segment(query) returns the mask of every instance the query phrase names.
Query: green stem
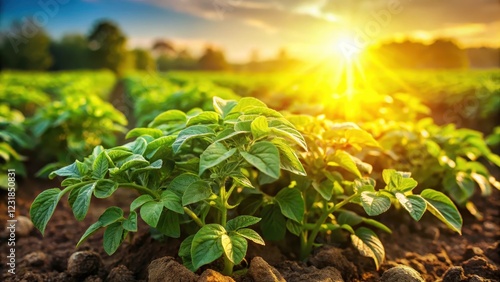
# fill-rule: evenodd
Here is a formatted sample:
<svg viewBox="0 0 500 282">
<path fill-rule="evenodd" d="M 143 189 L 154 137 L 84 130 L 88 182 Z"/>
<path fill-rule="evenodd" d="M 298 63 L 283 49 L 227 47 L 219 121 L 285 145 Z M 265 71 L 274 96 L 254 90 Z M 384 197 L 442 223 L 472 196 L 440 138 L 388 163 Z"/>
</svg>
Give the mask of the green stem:
<svg viewBox="0 0 500 282">
<path fill-rule="evenodd" d="M 232 263 L 226 255 L 224 252 L 223 256 L 224 264 L 223 274 L 228 276 L 232 275 L 233 271 L 234 264 Z"/>
<path fill-rule="evenodd" d="M 325 208 L 321 216 L 315 225 L 308 237 L 307 240 L 301 240 L 301 248 L 300 259 L 305 260 L 312 251 L 313 245 L 318 234 L 321 228 L 321 225 L 325 222 L 329 215 L 339 209 L 343 206 L 351 201 L 358 194 L 353 194 L 339 203 L 329 208 Z"/>
<path fill-rule="evenodd" d="M 185 207 L 183 209 L 186 214 L 192 218 L 195 223 L 197 223 L 198 226 L 203 227 L 204 225 L 203 223 L 197 215 L 192 211 L 189 208 Z"/>
<path fill-rule="evenodd" d="M 132 183 L 119 183 L 119 187 L 127 189 L 133 189 L 137 191 L 142 194 L 147 194 L 151 195 L 154 199 L 158 199 L 159 197 L 159 195 L 153 191 L 146 187 L 142 186 Z"/>
<path fill-rule="evenodd" d="M 61 191 L 61 195 L 63 195 L 72 190 L 88 184 L 95 182 L 95 180 L 89 180 L 91 181 L 87 181 L 79 183 L 72 185 L 71 185 L 67 187 Z"/>
</svg>

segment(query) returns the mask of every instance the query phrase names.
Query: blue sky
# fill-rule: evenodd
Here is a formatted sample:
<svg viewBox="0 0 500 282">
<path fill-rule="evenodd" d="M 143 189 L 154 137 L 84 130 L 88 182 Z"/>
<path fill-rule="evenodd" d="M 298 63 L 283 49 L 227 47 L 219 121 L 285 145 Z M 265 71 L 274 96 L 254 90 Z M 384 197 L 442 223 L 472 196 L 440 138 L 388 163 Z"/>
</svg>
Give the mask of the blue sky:
<svg viewBox="0 0 500 282">
<path fill-rule="evenodd" d="M 130 47 L 150 47 L 155 39 L 161 38 L 171 40 L 180 48 L 187 47 L 195 53 L 200 51 L 208 42 L 224 49 L 230 60 L 247 60 L 252 50 L 259 50 L 261 57 L 273 56 L 282 47 L 286 47 L 290 53 L 301 56 L 311 54 L 326 52 L 333 43 L 347 34 L 360 38 L 359 42 L 373 43 L 381 39 L 411 37 L 429 41 L 438 36 L 455 37 L 463 46 L 491 45 L 500 47 L 500 2 L 496 0 L 421 0 L 417 1 L 405 0 L 285 0 L 279 1 L 265 0 L 63 0 L 1 0 L 0 15 L 0 30 L 5 31 L 14 20 L 22 20 L 44 12 L 48 19 L 43 28 L 55 39 L 60 38 L 63 34 L 72 33 L 88 34 L 93 24 L 100 19 L 110 19 L 117 23 L 128 37 Z M 47 14 L 40 2 L 52 7 L 57 6 L 56 11 L 51 15 Z M 390 3 L 399 9 L 390 10 Z"/>
</svg>

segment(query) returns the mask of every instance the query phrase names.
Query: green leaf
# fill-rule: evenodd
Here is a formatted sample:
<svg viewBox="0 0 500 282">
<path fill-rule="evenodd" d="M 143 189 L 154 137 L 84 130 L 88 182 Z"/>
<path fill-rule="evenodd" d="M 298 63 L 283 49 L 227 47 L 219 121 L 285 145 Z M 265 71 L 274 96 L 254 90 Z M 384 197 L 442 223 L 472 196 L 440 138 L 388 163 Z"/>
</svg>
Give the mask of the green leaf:
<svg viewBox="0 0 500 282">
<path fill-rule="evenodd" d="M 421 197 L 417 195 L 409 195 L 408 197 L 403 194 L 403 193 L 398 192 L 394 194 L 397 199 L 405 209 L 409 212 L 411 216 L 414 220 L 419 221 L 425 212 L 427 207 L 425 200 Z"/>
<path fill-rule="evenodd" d="M 388 185 L 390 184 L 392 175 L 394 175 L 396 172 L 396 170 L 392 169 L 384 169 L 382 174 L 384 182 Z"/>
<path fill-rule="evenodd" d="M 174 153 L 178 153 L 181 147 L 188 141 L 196 138 L 209 137 L 215 137 L 215 132 L 209 127 L 205 125 L 195 125 L 185 129 L 180 132 L 179 133 L 175 141 L 172 145 L 172 146 Z"/>
<path fill-rule="evenodd" d="M 105 176 L 107 172 L 109 167 L 109 163 L 104 151 L 102 151 L 94 161 L 94 162 L 92 166 L 93 171 L 92 172 L 92 177 L 96 179 L 101 179 Z"/>
<path fill-rule="evenodd" d="M 292 220 L 288 219 L 286 225 L 287 230 L 293 234 L 297 236 L 300 236 L 300 234 L 302 231 L 302 224 L 296 222 Z"/>
<path fill-rule="evenodd" d="M 278 204 L 280 208 L 283 215 L 299 223 L 301 223 L 304 217 L 305 207 L 305 203 L 301 193 L 298 189 L 290 188 L 284 188 L 276 195 L 275 200 Z"/>
<path fill-rule="evenodd" d="M 188 186 L 182 197 L 182 205 L 184 206 L 204 200 L 210 197 L 212 193 L 212 191 L 209 183 L 204 181 L 197 181 Z"/>
<path fill-rule="evenodd" d="M 251 97 L 244 97 L 239 100 L 235 106 L 233 106 L 229 113 L 228 113 L 224 119 L 227 120 L 235 119 L 239 116 L 244 113 L 244 110 L 253 107 L 258 107 L 267 108 L 267 106 L 261 101 L 255 98 Z"/>
<path fill-rule="evenodd" d="M 130 210 L 133 211 L 140 207 L 141 206 L 146 203 L 154 200 L 152 197 L 152 196 L 146 194 L 140 196 L 133 201 L 130 206 Z"/>
<path fill-rule="evenodd" d="M 216 166 L 232 156 L 236 151 L 236 147 L 229 150 L 225 147 L 225 145 L 219 142 L 215 142 L 209 146 L 205 150 L 200 156 L 200 160 L 199 175 L 200 175 L 206 170 L 215 166 Z"/>
<path fill-rule="evenodd" d="M 168 190 L 166 190 L 162 192 L 161 196 L 161 200 L 163 204 L 167 209 L 175 212 L 180 214 L 184 214 L 184 210 L 182 205 L 181 198 L 176 194 L 172 191 Z"/>
<path fill-rule="evenodd" d="M 474 192 L 475 186 L 474 182 L 470 176 L 463 172 L 458 172 L 455 176 L 454 171 L 446 175 L 443 181 L 445 191 L 447 191 L 451 198 L 455 200 L 459 205 L 463 205 L 473 196 Z"/>
<path fill-rule="evenodd" d="M 77 166 L 77 162 L 79 161 L 76 161 L 70 165 L 63 167 L 51 173 L 50 172 L 49 178 L 51 179 L 55 178 L 56 174 L 58 176 L 67 177 L 78 178 L 82 177 L 79 170 Z"/>
<path fill-rule="evenodd" d="M 487 196 L 491 195 L 492 191 L 491 185 L 484 175 L 478 173 L 472 172 L 470 175 L 478 185 L 480 187 L 481 193 L 483 196 Z"/>
<path fill-rule="evenodd" d="M 179 215 L 176 213 L 169 210 L 164 210 L 160 218 L 156 228 L 159 231 L 163 234 L 169 237 L 175 238 L 179 238 L 180 236 L 180 232 Z"/>
<path fill-rule="evenodd" d="M 249 163 L 255 167 L 260 171 L 265 174 L 273 178 L 278 179 L 280 174 L 280 163 L 279 152 L 277 148 L 270 142 L 264 141 L 262 142 L 256 143 L 252 146 L 248 152 L 240 151 L 241 156 Z"/>
<path fill-rule="evenodd" d="M 461 230 L 463 222 L 462 218 L 459 212 L 456 207 L 450 199 L 444 194 L 440 192 L 430 189 L 425 189 L 420 195 L 427 203 L 427 209 L 435 216 L 453 230 L 461 234 Z"/>
<path fill-rule="evenodd" d="M 116 252 L 116 251 L 123 241 L 124 239 L 124 229 L 121 224 L 120 222 L 115 222 L 106 228 L 106 231 L 104 232 L 103 243 L 104 248 L 105 252 L 109 255 L 111 255 Z"/>
<path fill-rule="evenodd" d="M 182 197 L 182 196 L 187 188 L 188 187 L 193 183 L 200 180 L 199 176 L 189 173 L 184 173 L 174 178 L 167 188 L 169 190 L 171 190 L 179 196 Z"/>
<path fill-rule="evenodd" d="M 43 235 L 47 224 L 53 214 L 58 202 L 62 196 L 61 190 L 57 188 L 53 188 L 44 191 L 38 195 L 32 204 L 30 210 L 30 218 L 34 225 Z"/>
<path fill-rule="evenodd" d="M 77 247 L 79 247 L 85 240 L 96 232 L 101 228 L 103 227 L 102 223 L 98 221 L 99 222 L 96 222 L 90 226 L 89 227 L 82 236 L 76 246 Z"/>
<path fill-rule="evenodd" d="M 164 136 L 154 140 L 150 142 L 147 146 L 145 151 L 145 155 L 147 158 L 151 158 L 157 152 L 161 149 L 170 148 L 171 148 L 171 146 L 175 141 L 177 136 L 173 135 L 169 135 L 171 136 Z"/>
<path fill-rule="evenodd" d="M 419 184 L 414 179 L 410 178 L 408 178 L 409 174 L 402 172 L 391 171 L 393 172 L 390 176 L 390 181 L 388 184 L 389 190 L 394 191 L 399 191 L 404 193 L 412 190 Z"/>
<path fill-rule="evenodd" d="M 119 170 L 115 173 L 114 174 L 122 172 L 132 168 L 139 168 L 148 166 L 150 164 L 142 155 L 134 154 L 124 160 L 124 163 L 120 166 Z"/>
<path fill-rule="evenodd" d="M 162 130 L 154 128 L 134 128 L 128 132 L 125 138 L 128 139 L 136 137 L 138 137 L 146 135 L 150 136 L 156 139 L 157 138 L 159 138 L 163 136 L 163 134 Z"/>
<path fill-rule="evenodd" d="M 178 124 L 185 124 L 187 120 L 187 117 L 185 113 L 179 110 L 169 110 L 157 116 L 148 126 L 151 127 L 156 127 L 163 124 L 169 124 L 173 123 Z"/>
<path fill-rule="evenodd" d="M 183 240 L 179 248 L 179 252 L 178 253 L 179 257 L 191 257 L 191 250 L 192 242 L 194 238 L 195 235 L 194 234 L 187 237 L 187 238 Z"/>
<path fill-rule="evenodd" d="M 123 217 L 123 210 L 118 207 L 114 206 L 106 209 L 104 213 L 99 217 L 98 222 L 100 222 L 103 227 L 105 227 L 115 222 Z"/>
<path fill-rule="evenodd" d="M 358 225 L 359 224 L 363 222 L 363 217 L 362 217 L 358 215 L 354 212 L 350 211 L 341 211 L 337 217 L 337 220 L 338 224 L 342 225 L 345 224 L 352 226 Z"/>
<path fill-rule="evenodd" d="M 198 124 L 217 124 L 219 120 L 219 116 L 216 112 L 208 111 L 204 111 L 194 116 L 189 118 L 186 125 L 187 127 Z"/>
<path fill-rule="evenodd" d="M 124 159 L 133 155 L 133 153 L 125 150 L 116 149 L 112 149 L 108 151 L 107 152 L 108 156 L 112 159 L 111 160 L 115 162 L 120 161 Z"/>
<path fill-rule="evenodd" d="M 382 223 L 376 220 L 367 218 L 363 218 L 363 222 L 366 224 L 373 226 L 381 230 L 390 234 L 392 234 L 392 233 L 391 229 Z"/>
<path fill-rule="evenodd" d="M 259 222 L 260 222 L 261 219 L 257 217 L 252 216 L 242 215 L 228 221 L 227 220 L 226 228 L 228 232 L 230 231 L 234 231 L 239 229 L 253 225 Z"/>
<path fill-rule="evenodd" d="M 191 249 L 191 256 L 194 268 L 197 269 L 202 266 L 206 264 L 210 263 L 222 256 L 224 251 L 222 245 L 221 239 L 222 235 L 226 234 L 226 230 L 221 226 L 217 224 L 207 224 L 200 229 L 195 235 L 192 242 Z"/>
<path fill-rule="evenodd" d="M 70 203 L 75 217 L 79 222 L 85 218 L 89 208 L 92 194 L 96 183 L 94 182 L 95 183 L 90 183 L 85 185 L 80 188 L 79 189 L 76 198 L 72 204 Z"/>
<path fill-rule="evenodd" d="M 298 175 L 306 176 L 305 170 L 297 155 L 293 149 L 280 138 L 274 138 L 271 142 L 278 148 L 280 157 L 280 168 Z"/>
<path fill-rule="evenodd" d="M 230 111 L 237 105 L 236 101 L 230 100 L 224 100 L 218 97 L 213 96 L 213 106 L 216 112 L 223 118 L 225 118 Z"/>
<path fill-rule="evenodd" d="M 288 126 L 282 125 L 274 126 L 270 125 L 271 132 L 278 136 L 286 139 L 300 146 L 303 150 L 307 151 L 307 145 L 303 137 L 300 133 L 300 132 L 293 128 Z"/>
<path fill-rule="evenodd" d="M 142 205 L 140 211 L 141 218 L 150 226 L 153 227 L 157 227 L 158 222 L 162 213 L 164 207 L 163 203 L 154 201 L 150 201 Z"/>
<path fill-rule="evenodd" d="M 359 227 L 355 232 L 355 234 L 351 234 L 351 238 L 353 246 L 359 251 L 361 255 L 372 258 L 375 263 L 377 271 L 383 262 L 385 257 L 385 251 L 383 245 L 377 236 L 373 231 L 369 229 L 364 227 Z"/>
<path fill-rule="evenodd" d="M 137 214 L 135 211 L 131 211 L 133 212 L 130 212 L 128 219 L 124 220 L 122 223 L 123 228 L 128 231 L 133 232 L 137 232 L 138 228 L 137 227 Z"/>
<path fill-rule="evenodd" d="M 148 145 L 146 140 L 142 137 L 138 137 L 133 143 L 133 145 L 131 149 L 134 154 L 143 155 L 146 150 Z"/>
<path fill-rule="evenodd" d="M 383 195 L 378 195 L 374 192 L 365 191 L 361 193 L 360 199 L 363 207 L 365 211 L 368 215 L 373 216 L 379 215 L 383 213 L 389 209 L 391 205 L 391 202 L 389 198 Z"/>
<path fill-rule="evenodd" d="M 267 118 L 263 116 L 259 116 L 251 122 L 251 131 L 254 139 L 259 139 L 268 135 L 270 131 L 269 126 L 268 128 Z"/>
<path fill-rule="evenodd" d="M 264 245 L 265 245 L 265 243 L 261 236 L 255 231 L 251 229 L 247 228 L 242 228 L 233 232 L 257 244 Z"/>
<path fill-rule="evenodd" d="M 358 177 L 360 178 L 362 177 L 361 173 L 358 168 L 355 161 L 352 156 L 348 153 L 344 151 L 340 150 L 338 150 L 333 154 L 328 157 L 328 165 L 333 166 L 339 166 L 354 174 Z"/>
<path fill-rule="evenodd" d="M 95 197 L 100 198 L 106 198 L 110 196 L 116 191 L 118 187 L 118 183 L 108 179 L 100 179 L 95 183 L 94 192 Z"/>
<path fill-rule="evenodd" d="M 237 234 L 233 234 L 229 235 L 223 234 L 221 237 L 221 241 L 222 247 L 227 258 L 234 264 L 238 264 L 242 261 L 246 254 L 248 244 L 245 238 Z"/>
<path fill-rule="evenodd" d="M 331 197 L 332 198 L 334 191 L 334 183 L 330 180 L 328 179 L 320 183 L 317 183 L 315 180 L 312 184 L 313 187 L 325 200 L 330 201 Z"/>
<path fill-rule="evenodd" d="M 271 204 L 264 207 L 261 212 L 262 219 L 261 222 L 261 228 L 263 236 L 268 240 L 278 241 L 283 239 L 286 233 L 286 218 L 282 214 L 280 209 L 278 205 Z"/>
</svg>

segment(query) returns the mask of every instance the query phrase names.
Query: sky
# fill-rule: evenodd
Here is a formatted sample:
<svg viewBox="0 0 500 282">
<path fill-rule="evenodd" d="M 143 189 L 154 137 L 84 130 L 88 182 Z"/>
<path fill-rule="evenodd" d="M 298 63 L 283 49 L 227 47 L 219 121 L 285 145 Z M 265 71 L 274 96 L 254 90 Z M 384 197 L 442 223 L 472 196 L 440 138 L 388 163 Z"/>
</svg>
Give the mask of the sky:
<svg viewBox="0 0 500 282">
<path fill-rule="evenodd" d="M 252 51 L 256 50 L 261 58 L 274 57 L 283 46 L 291 55 L 300 57 L 330 52 L 339 41 L 348 39 L 359 47 L 375 44 L 381 40 L 400 39 L 411 37 L 430 43 L 434 37 L 454 37 L 462 47 L 479 46 L 500 46 L 500 0 L 283 0 L 279 1 L 271 0 L 0 0 L 0 31 L 6 31 L 14 20 L 26 21 L 29 17 L 38 18 L 40 25 L 55 39 L 61 38 L 64 34 L 73 33 L 89 34 L 92 27 L 98 20 L 109 19 L 118 24 L 128 38 L 128 44 L 130 48 L 140 47 L 149 48 L 157 38 L 172 41 L 177 48 L 188 48 L 196 55 L 209 43 L 223 49 L 229 61 L 248 61 Z"/>
</svg>

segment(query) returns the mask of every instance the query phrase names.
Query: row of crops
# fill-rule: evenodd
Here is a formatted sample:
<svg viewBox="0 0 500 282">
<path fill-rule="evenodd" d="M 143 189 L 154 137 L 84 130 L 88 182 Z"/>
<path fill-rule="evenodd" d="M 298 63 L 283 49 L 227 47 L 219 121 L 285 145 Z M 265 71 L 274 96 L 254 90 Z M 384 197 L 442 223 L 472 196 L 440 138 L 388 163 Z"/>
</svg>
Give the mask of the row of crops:
<svg viewBox="0 0 500 282">
<path fill-rule="evenodd" d="M 124 115 L 106 101 L 115 83 L 115 77 L 111 72 L 103 71 L 101 72 L 78 72 L 53 74 L 5 72 L 0 74 L 0 152 L 1 166 L 0 187 L 6 187 L 7 181 L 5 171 L 9 168 L 15 168 L 19 175 L 26 176 L 25 164 L 34 163 L 48 166 L 40 171 L 40 175 L 44 175 L 53 168 L 66 164 L 76 158 L 84 156 L 96 145 L 115 145 L 115 132 L 124 132 L 127 121 Z"/>
<path fill-rule="evenodd" d="M 287 240 L 295 235 L 300 241 L 300 249 L 290 251 L 305 259 L 319 236 L 345 242 L 346 233 L 360 253 L 373 258 L 377 267 L 383 261 L 384 251 L 374 230 L 391 232 L 386 226 L 372 217 L 387 211 L 393 205 L 408 212 L 413 219 L 419 220 L 427 210 L 454 231 L 461 232 L 462 220 L 453 203 L 479 218 L 482 212 L 471 200 L 475 194 L 487 196 L 500 186 L 489 170 L 500 167 L 500 157 L 490 150 L 499 143 L 498 129 L 486 139 L 483 133 L 449 124 L 437 125 L 432 118 L 432 106 L 421 97 L 411 94 L 379 95 L 373 88 L 369 94 L 332 95 L 314 91 L 313 84 L 290 83 L 290 76 L 248 79 L 228 74 L 204 75 L 179 73 L 158 74 L 134 73 L 123 78 L 124 96 L 110 98 L 110 92 L 116 82 L 111 73 L 78 72 L 49 75 L 10 73 L 0 75 L 2 90 L 0 94 L 1 114 L 0 154 L 3 170 L 32 162 L 22 155 L 34 157 L 45 166 L 38 174 L 64 177 L 63 190 L 54 188 L 43 192 L 33 204 L 31 216 L 35 225 L 43 232 L 59 199 L 67 192 L 77 220 L 82 220 L 88 212 L 91 195 L 101 198 L 110 197 L 118 188 L 135 189 L 141 194 L 132 204 L 127 218 L 121 209 L 112 206 L 84 235 L 82 241 L 101 228 L 105 228 L 104 249 L 110 254 L 116 251 L 129 232 L 137 231 L 137 217 L 165 236 L 177 238 L 188 234 L 178 253 L 190 270 L 194 270 L 220 257 L 224 258 L 224 273 L 231 273 L 234 265 L 240 263 L 246 252 L 246 239 L 262 245 L 265 240 Z M 494 102 L 498 95 L 498 73 L 487 72 L 480 74 L 493 80 L 490 84 L 474 86 L 487 94 L 480 96 L 480 105 Z M 109 99 L 125 99 L 132 110 L 126 117 L 110 103 Z M 130 143 L 116 144 L 126 133 L 127 117 L 135 125 L 126 136 Z M 260 234 L 248 227 L 259 222 Z M 350 209 L 348 204 L 358 204 L 363 209 Z M 449 97 L 467 94 L 446 92 Z M 220 246 L 214 249 L 207 250 L 208 246 Z"/>
</svg>

